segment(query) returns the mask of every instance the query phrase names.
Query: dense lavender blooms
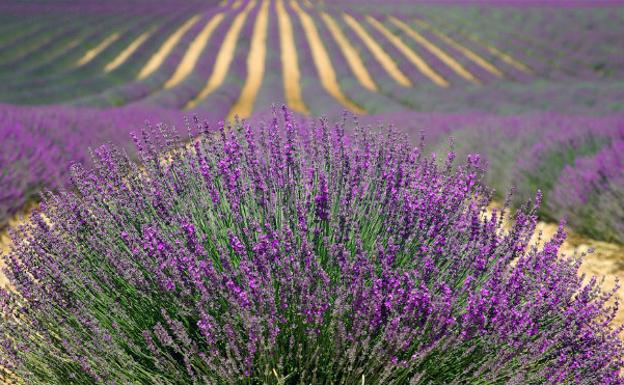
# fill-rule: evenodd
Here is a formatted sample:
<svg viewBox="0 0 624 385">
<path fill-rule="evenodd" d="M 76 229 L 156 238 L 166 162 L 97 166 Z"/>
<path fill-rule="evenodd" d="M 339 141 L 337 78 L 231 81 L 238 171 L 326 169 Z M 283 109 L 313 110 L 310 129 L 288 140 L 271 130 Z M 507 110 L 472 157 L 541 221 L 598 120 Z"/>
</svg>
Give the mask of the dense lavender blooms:
<svg viewBox="0 0 624 385">
<path fill-rule="evenodd" d="M 615 140 L 595 155 L 580 158 L 572 165 L 565 166 L 548 203 L 552 211 L 569 217 L 572 225 L 586 233 L 599 238 L 624 243 L 624 131 L 623 136 Z"/>
<path fill-rule="evenodd" d="M 586 283 L 576 274 L 580 261 L 557 253 L 565 237 L 563 230 L 539 247 L 528 246 L 535 228 L 540 197 L 517 213 L 511 230 L 502 229 L 507 210 L 485 216 L 490 192 L 482 184 L 482 162 L 476 154 L 455 166 L 452 152 L 442 164 L 392 131 L 348 130 L 344 122 L 331 126 L 324 120 L 302 124 L 284 110 L 284 117 L 253 127 L 247 122 L 212 130 L 195 122 L 189 129 L 202 134 L 183 144 L 173 130 L 154 126 L 134 136 L 142 166 L 137 166 L 118 151 L 105 146 L 97 148 L 92 172 L 77 165 L 73 171 L 73 191 L 48 195 L 28 225 L 14 232 L 15 246 L 8 257 L 6 271 L 16 292 L 2 291 L 1 365 L 7 377 L 17 376 L 30 384 L 357 384 L 622 384 L 623 347 L 611 322 L 617 307 L 594 279 Z"/>
</svg>

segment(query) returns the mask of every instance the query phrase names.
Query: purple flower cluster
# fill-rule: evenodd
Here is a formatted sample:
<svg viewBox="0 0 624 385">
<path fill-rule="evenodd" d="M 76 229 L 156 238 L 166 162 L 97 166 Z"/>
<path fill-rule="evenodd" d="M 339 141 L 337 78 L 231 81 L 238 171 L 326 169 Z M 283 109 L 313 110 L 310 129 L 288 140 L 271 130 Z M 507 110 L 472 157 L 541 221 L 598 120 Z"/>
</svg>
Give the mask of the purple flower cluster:
<svg viewBox="0 0 624 385">
<path fill-rule="evenodd" d="M 555 213 L 569 217 L 570 224 L 584 232 L 599 238 L 624 243 L 624 131 L 621 136 L 594 155 L 577 158 L 574 164 L 567 165 L 563 170 L 552 193 L 552 197 L 548 203 L 550 209 Z"/>
<path fill-rule="evenodd" d="M 612 321 L 617 307 L 594 279 L 586 282 L 576 274 L 581 261 L 558 254 L 565 237 L 563 230 L 539 247 L 528 245 L 535 229 L 540 196 L 517 212 L 510 230 L 503 229 L 507 209 L 485 216 L 491 192 L 482 184 L 483 166 L 479 156 L 471 154 L 463 164 L 455 165 L 453 152 L 442 163 L 392 130 L 375 133 L 344 121 L 330 126 L 326 120 L 299 121 L 284 108 L 282 117 L 255 124 L 245 121 L 214 130 L 196 120 L 187 124 L 193 138 L 183 143 L 176 131 L 159 125 L 134 136 L 141 166 L 107 145 L 96 149 L 92 171 L 76 165 L 72 171 L 73 191 L 47 195 L 30 223 L 14 232 L 14 246 L 4 270 L 16 291 L 1 291 L 0 368 L 7 378 L 16 376 L 32 384 L 165 384 L 196 383 L 233 384 L 361 383 L 370 384 L 620 384 L 624 350 Z"/>
</svg>

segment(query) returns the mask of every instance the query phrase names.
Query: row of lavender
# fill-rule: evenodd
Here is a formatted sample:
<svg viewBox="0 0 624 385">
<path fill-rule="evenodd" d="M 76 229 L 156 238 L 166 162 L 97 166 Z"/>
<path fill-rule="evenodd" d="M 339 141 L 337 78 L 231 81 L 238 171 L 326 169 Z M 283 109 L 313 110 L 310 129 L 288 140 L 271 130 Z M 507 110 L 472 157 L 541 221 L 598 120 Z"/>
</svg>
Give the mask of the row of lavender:
<svg viewBox="0 0 624 385">
<path fill-rule="evenodd" d="M 72 162 L 90 163 L 89 148 L 106 143 L 110 143 L 129 148 L 129 133 L 136 130 L 144 125 L 148 117 L 157 116 L 160 121 L 171 122 L 182 114 L 170 111 L 142 108 L 121 108 L 102 110 L 73 108 L 60 106 L 40 107 L 23 107 L 8 105 L 0 105 L 0 187 L 0 227 L 4 226 L 9 218 L 17 213 L 30 202 L 38 199 L 40 193 L 46 189 L 56 190 L 69 184 L 69 167 Z"/>
<path fill-rule="evenodd" d="M 504 69 L 499 78 L 463 54 L 459 49 L 448 45 L 431 29 L 414 22 L 416 16 L 423 17 L 422 13 L 406 12 L 397 17 L 432 43 L 442 48 L 464 68 L 483 82 L 482 86 L 476 86 L 457 76 L 448 65 L 404 35 L 386 14 L 373 8 L 359 12 L 349 9 L 348 13 L 355 19 L 392 59 L 400 71 L 413 81 L 413 87 L 400 86 L 383 65 L 376 59 L 367 46 L 342 17 L 342 9 L 326 8 L 315 9 L 301 8 L 310 15 L 328 53 L 340 87 L 348 98 L 370 114 L 398 111 L 435 111 L 446 112 L 485 111 L 494 113 L 515 114 L 531 111 L 552 111 L 591 114 L 612 112 L 623 109 L 624 88 L 614 72 L 608 80 L 600 76 L 586 77 L 569 73 L 563 78 L 552 78 L 546 73 L 527 73 L 510 65 L 479 44 L 454 31 L 442 31 L 444 35 L 495 67 Z M 311 44 L 296 12 L 290 7 L 285 7 L 292 23 L 300 63 L 302 99 L 314 115 L 343 109 L 319 82 L 323 70 L 315 67 Z M 274 23 L 270 26 L 268 43 L 269 57 L 261 91 L 256 101 L 255 110 L 267 109 L 267 101 L 283 101 L 281 65 L 279 61 L 280 46 L 278 26 Z M 450 88 L 442 88 L 434 84 L 377 30 L 368 23 L 367 14 L 373 15 L 428 62 L 434 70 L 453 81 Z M 346 56 L 335 40 L 321 12 L 331 17 L 361 58 L 378 88 L 374 91 L 366 88 L 353 77 L 353 71 Z M 213 101 L 234 100 L 240 92 L 246 75 L 246 52 L 243 46 L 237 48 L 231 74 L 220 88 L 200 106 L 198 110 L 209 109 Z M 210 43 L 216 50 L 228 27 L 223 25 L 217 29 L 215 40 Z M 164 96 L 161 92 L 148 100 L 158 103 L 175 100 L 174 95 Z M 602 19 L 604 13 L 595 10 L 586 17 L 588 23 Z M 201 63 L 201 68 L 210 69 L 214 66 L 214 57 Z M 184 83 L 187 90 L 197 87 L 190 81 Z M 613 29 L 600 32 L 609 37 Z M 610 65 L 618 67 L 618 61 L 611 61 Z M 245 30 L 252 30 L 249 21 Z M 187 94 L 175 93 L 184 99 Z M 440 12 L 452 13 L 448 10 Z"/>
<path fill-rule="evenodd" d="M 404 35 L 383 12 L 372 10 L 348 11 L 393 60 L 399 70 L 413 82 L 413 87 L 400 86 L 343 18 L 341 8 L 301 8 L 310 15 L 328 53 L 340 87 L 350 100 L 371 114 L 393 111 L 486 111 L 496 113 L 521 113 L 529 111 L 544 110 L 577 113 L 603 113 L 622 109 L 623 88 L 616 75 L 606 80 L 600 76 L 588 77 L 578 80 L 578 74 L 567 74 L 563 79 L 551 79 L 547 73 L 527 73 L 511 66 L 479 44 L 454 31 L 443 31 L 443 35 L 449 37 L 495 67 L 504 69 L 500 79 L 445 42 L 432 29 L 413 22 L 413 10 L 397 17 L 435 45 L 441 47 L 462 66 L 477 77 L 484 84 L 478 87 L 459 77 L 446 63 Z M 323 69 L 316 68 L 311 46 L 297 12 L 287 5 L 286 10 L 293 26 L 301 74 L 301 93 L 303 100 L 313 114 L 322 114 L 342 108 L 319 82 Z M 276 23 L 271 23 L 267 48 L 270 53 L 262 86 L 255 105 L 255 110 L 265 110 L 270 102 L 283 101 L 279 29 Z M 224 84 L 198 106 L 198 111 L 209 110 L 212 103 L 233 102 L 240 93 L 247 74 L 246 63 L 246 45 L 239 45 L 236 49 L 232 67 Z M 378 31 L 367 22 L 366 14 L 373 15 L 417 53 L 436 71 L 452 81 L 451 88 L 442 88 L 432 83 L 395 47 Z M 180 86 L 167 92 L 160 92 L 148 98 L 147 102 L 175 107 L 184 105 L 184 101 L 198 88 L 197 81 L 207 77 L 214 66 L 215 57 L 202 56 L 194 75 Z M 348 59 L 334 38 L 321 12 L 331 16 L 350 43 L 357 51 L 378 88 L 373 92 L 355 79 Z M 209 44 L 210 48 L 217 51 L 229 25 L 224 22 L 217 29 Z M 245 25 L 243 35 L 251 31 L 254 17 L 252 12 Z M 587 20 L 601 20 L 603 13 L 586 15 Z M 226 20 L 233 20 L 234 14 L 228 14 Z M 276 14 L 271 4 L 271 17 Z M 614 31 L 610 30 L 601 32 L 607 35 Z"/>
<path fill-rule="evenodd" d="M 546 219 L 556 220 L 564 216 L 575 230 L 599 239 L 624 242 L 624 198 L 624 168 L 622 147 L 624 142 L 624 116 L 620 114 L 601 117 L 573 116 L 550 113 L 536 113 L 531 115 L 499 116 L 477 113 L 450 114 L 395 112 L 396 113 L 359 118 L 365 126 L 381 120 L 396 124 L 416 142 L 423 131 L 433 152 L 445 148 L 448 136 L 454 136 L 454 150 L 462 155 L 478 151 L 489 163 L 488 180 L 502 198 L 514 186 L 519 201 L 531 196 L 540 188 L 546 198 L 540 214 Z M 157 113 L 161 120 L 169 121 L 182 116 L 179 112 L 138 107 L 104 110 L 80 109 L 68 107 L 19 107 L 4 105 L 0 107 L 0 184 L 4 187 L 0 193 L 0 223 L 4 223 L 44 189 L 57 189 L 68 184 L 68 165 L 72 161 L 88 162 L 88 147 L 106 142 L 123 145 L 128 143 L 128 132 L 139 130 L 147 118 Z M 223 118 L 219 113 L 208 116 L 212 120 Z"/>
</svg>

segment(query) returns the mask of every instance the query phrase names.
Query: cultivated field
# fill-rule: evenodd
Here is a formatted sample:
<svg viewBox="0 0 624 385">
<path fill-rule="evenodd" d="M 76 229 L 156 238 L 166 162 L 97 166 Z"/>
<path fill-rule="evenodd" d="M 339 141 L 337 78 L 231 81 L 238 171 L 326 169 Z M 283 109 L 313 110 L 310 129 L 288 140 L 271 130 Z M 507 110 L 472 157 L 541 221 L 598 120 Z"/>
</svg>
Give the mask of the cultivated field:
<svg viewBox="0 0 624 385">
<path fill-rule="evenodd" d="M 21 299 L 2 292 L 4 322 L 0 331 L 0 371 L 31 384 L 317 383 L 399 384 L 624 383 L 617 371 L 624 361 L 624 348 L 616 341 L 624 311 L 608 308 L 618 301 L 595 288 L 591 275 L 606 280 L 602 290 L 622 295 L 616 283 L 624 269 L 624 6 L 606 1 L 400 1 L 226 0 L 152 1 L 37 0 L 0 2 L 0 251 L 5 269 L 0 282 Z M 282 285 L 297 309 L 278 302 L 265 302 L 267 294 L 279 296 Z M 410 290 L 426 292 L 426 297 L 384 306 Z M 506 201 L 511 211 L 498 221 L 482 219 Z M 367 274 L 339 259 L 340 250 L 365 263 Z M 571 258 L 592 250 L 580 264 L 581 279 Z M 569 235 L 565 242 L 557 230 L 561 220 Z M 298 256 L 278 263 L 275 255 L 291 253 Z M 223 280 L 223 285 L 201 286 L 201 280 Z M 32 211 L 36 219 L 22 229 L 20 225 Z M 264 249 L 269 239 L 276 243 L 274 255 Z M 94 335 L 111 343 L 110 351 L 95 340 Z M 376 280 L 395 282 L 373 290 Z M 497 350 L 502 340 L 516 351 Z M 241 296 L 254 297 L 251 309 Z M 438 359 L 448 371 L 430 365 Z M 536 227 L 545 233 L 537 242 Z M 146 301 L 135 309 L 130 301 Z M 26 339 L 9 337 L 19 331 Z"/>
</svg>

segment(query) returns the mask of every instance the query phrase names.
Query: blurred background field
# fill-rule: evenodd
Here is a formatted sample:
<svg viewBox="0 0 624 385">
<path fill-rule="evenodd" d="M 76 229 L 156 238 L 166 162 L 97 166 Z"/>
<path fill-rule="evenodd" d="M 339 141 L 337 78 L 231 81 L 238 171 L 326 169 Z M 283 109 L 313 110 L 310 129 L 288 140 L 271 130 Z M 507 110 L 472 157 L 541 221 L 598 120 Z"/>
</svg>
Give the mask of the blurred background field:
<svg viewBox="0 0 624 385">
<path fill-rule="evenodd" d="M 417 143 L 423 133 L 429 150 L 441 153 L 448 151 L 451 136 L 453 150 L 461 157 L 477 151 L 489 162 L 488 182 L 495 188 L 500 202 L 513 187 L 515 204 L 531 198 L 539 188 L 545 194 L 541 220 L 551 223 L 565 217 L 572 234 L 567 251 L 593 246 L 598 251 L 587 258 L 585 271 L 609 277 L 624 276 L 624 98 L 624 7 L 614 2 L 550 1 L 481 1 L 463 2 L 263 0 L 191 1 L 45 1 L 5 1 L 0 4 L 0 222 L 6 249 L 6 229 L 44 190 L 65 188 L 71 180 L 68 171 L 71 161 L 89 162 L 89 148 L 108 141 L 131 150 L 130 132 L 139 130 L 146 120 L 181 124 L 184 117 L 196 115 L 210 122 L 268 112 L 273 103 L 286 104 L 300 115 L 338 117 L 346 110 L 360 115 L 360 124 L 375 128 L 378 122 L 392 123 Z"/>
</svg>

